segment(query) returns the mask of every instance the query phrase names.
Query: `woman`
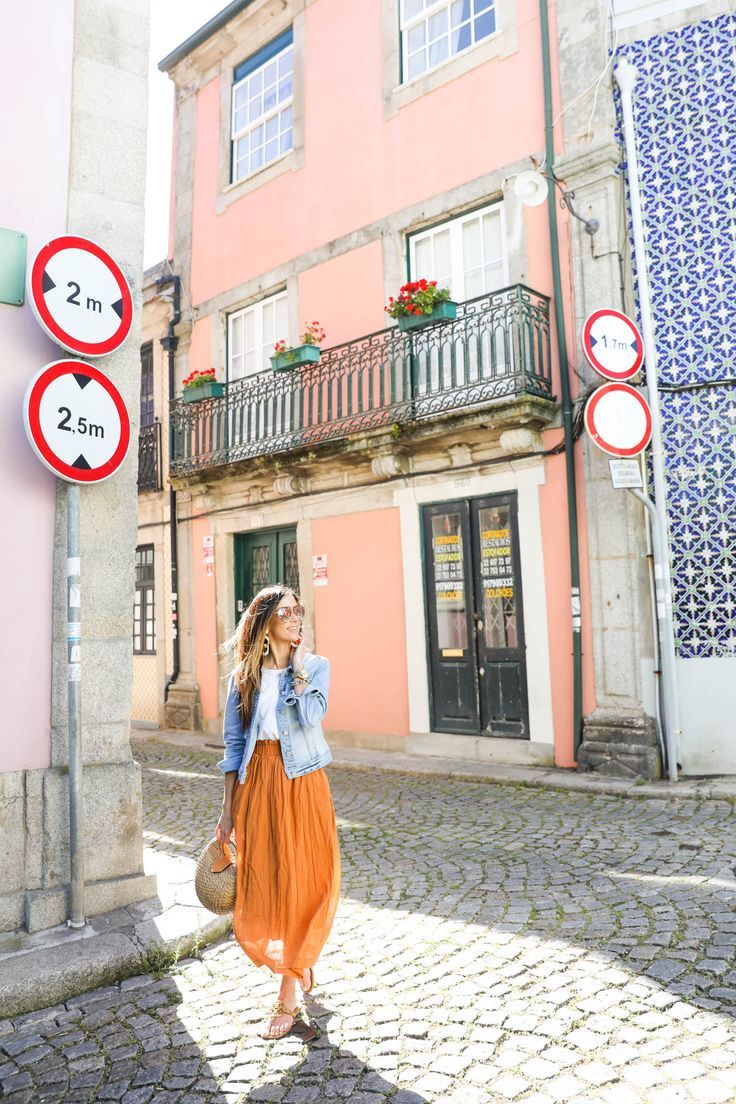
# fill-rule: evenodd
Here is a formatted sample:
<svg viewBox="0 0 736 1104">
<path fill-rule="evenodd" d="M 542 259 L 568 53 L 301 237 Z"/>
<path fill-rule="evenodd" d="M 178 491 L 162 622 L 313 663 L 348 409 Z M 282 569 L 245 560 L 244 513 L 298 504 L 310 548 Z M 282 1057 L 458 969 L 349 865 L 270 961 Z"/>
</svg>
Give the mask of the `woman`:
<svg viewBox="0 0 736 1104">
<path fill-rule="evenodd" d="M 295 593 L 281 584 L 260 590 L 244 613 L 231 643 L 235 663 L 228 685 L 223 731 L 226 756 L 218 765 L 225 775 L 223 808 L 215 833 L 218 840 L 229 841 L 234 829 L 236 852 L 236 902 L 233 915 L 234 935 L 252 962 L 282 976 L 279 995 L 261 1037 L 278 1039 L 288 1033 L 302 1011 L 296 1003 L 296 980 L 307 994 L 314 985 L 313 967 L 331 931 L 340 892 L 340 857 L 335 815 L 325 767 L 332 757 L 320 727 L 327 708 L 329 661 L 307 651 L 301 630 L 304 609 Z"/>
</svg>

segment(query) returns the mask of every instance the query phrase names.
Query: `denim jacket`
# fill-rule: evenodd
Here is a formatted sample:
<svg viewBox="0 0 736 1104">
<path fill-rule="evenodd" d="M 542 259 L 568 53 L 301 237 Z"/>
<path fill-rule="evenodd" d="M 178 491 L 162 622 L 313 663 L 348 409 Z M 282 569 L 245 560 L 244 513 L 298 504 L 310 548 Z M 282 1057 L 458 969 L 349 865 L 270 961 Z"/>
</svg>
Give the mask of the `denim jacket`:
<svg viewBox="0 0 736 1104">
<path fill-rule="evenodd" d="M 326 712 L 329 680 L 329 661 L 324 657 L 310 653 L 305 656 L 305 666 L 311 681 L 298 696 L 293 687 L 291 664 L 279 677 L 279 689 L 276 710 L 282 759 L 286 776 L 292 779 L 324 766 L 331 761 L 332 756 L 322 731 L 321 722 Z M 217 765 L 223 773 L 237 770 L 239 783 L 243 783 L 259 734 L 257 719 L 260 690 L 255 693 L 251 720 L 246 730 L 242 722 L 238 693 L 231 674 L 228 684 L 223 726 L 225 756 Z"/>
</svg>

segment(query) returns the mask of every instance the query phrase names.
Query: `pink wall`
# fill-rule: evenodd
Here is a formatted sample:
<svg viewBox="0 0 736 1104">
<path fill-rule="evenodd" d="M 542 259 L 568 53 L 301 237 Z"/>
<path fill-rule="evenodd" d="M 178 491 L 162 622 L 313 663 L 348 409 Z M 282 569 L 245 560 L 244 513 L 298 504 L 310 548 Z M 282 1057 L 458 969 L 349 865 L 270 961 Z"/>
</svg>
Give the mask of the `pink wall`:
<svg viewBox="0 0 736 1104">
<path fill-rule="evenodd" d="M 0 304 L 0 360 L 3 366 L 3 400 L 0 406 L 0 464 L 2 471 L 0 510 L 3 521 L 3 540 L 0 545 L 0 603 L 3 613 L 3 631 L 0 635 L 0 667 L 3 691 L 3 723 L 0 738 L 0 771 L 47 767 L 50 762 L 50 727 L 53 551 L 55 504 L 55 479 L 32 453 L 23 429 L 22 402 L 29 379 L 45 364 L 63 355 L 40 329 L 27 302 L 23 307 Z M 0 202 L 0 226 L 28 234 L 28 261 L 46 240 L 66 230 L 73 25 L 73 0 L 59 0 L 45 5 L 42 20 L 35 5 L 10 5 L 0 16 L 0 60 L 5 88 L 12 89 L 12 101 L 0 115 L 0 149 L 21 152 L 12 158 L 12 171 L 4 172 Z M 32 44 L 32 65 L 26 49 L 19 49 L 19 43 Z"/>
<path fill-rule="evenodd" d="M 399 511 L 395 507 L 315 520 L 312 526 L 313 554 L 327 554 L 328 586 L 314 588 L 316 650 L 331 660 L 331 687 L 326 729 L 369 733 L 407 735 L 409 724 L 405 627 Z M 371 672 L 366 682 L 366 669 Z"/>
<path fill-rule="evenodd" d="M 381 77 L 381 4 L 353 4 L 347 20 L 343 0 L 322 0 L 305 8 L 307 66 L 305 77 L 305 163 L 302 171 L 284 173 L 216 215 L 220 98 L 219 79 L 210 80 L 197 95 L 191 277 L 192 299 L 195 304 L 353 230 L 526 156 L 543 145 L 543 105 L 537 4 L 532 0 L 519 0 L 517 11 L 519 51 L 473 70 L 413 102 L 385 121 Z M 340 25 L 340 49 L 335 48 L 334 26 Z"/>
<path fill-rule="evenodd" d="M 388 319 L 383 309 L 384 298 L 382 246 L 380 240 L 341 255 L 325 263 L 306 270 L 299 277 L 300 328 L 305 321 L 317 319 L 326 329 L 326 347 L 349 341 L 362 334 L 384 328 Z"/>
</svg>

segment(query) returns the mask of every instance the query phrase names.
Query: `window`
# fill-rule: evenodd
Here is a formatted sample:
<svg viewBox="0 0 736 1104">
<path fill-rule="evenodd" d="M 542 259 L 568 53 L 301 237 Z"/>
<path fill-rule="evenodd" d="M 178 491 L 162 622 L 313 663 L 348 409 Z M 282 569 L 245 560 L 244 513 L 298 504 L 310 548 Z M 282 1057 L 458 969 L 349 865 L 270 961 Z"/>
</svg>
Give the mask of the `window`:
<svg viewBox="0 0 736 1104">
<path fill-rule="evenodd" d="M 413 279 L 421 278 L 436 279 L 440 285 L 449 288 L 452 300 L 461 301 L 485 294 L 503 287 L 508 280 L 504 243 L 504 232 L 502 207 L 496 204 L 446 222 L 410 237 L 410 268 Z"/>
<path fill-rule="evenodd" d="M 287 293 L 284 291 L 234 313 L 228 317 L 228 380 L 233 381 L 270 368 L 269 358 L 273 353 L 275 342 L 281 338 L 288 339 Z"/>
<path fill-rule="evenodd" d="M 153 346 L 151 341 L 142 346 L 140 351 L 141 361 L 140 421 L 141 428 L 153 425 L 155 420 L 154 411 L 153 357 Z"/>
<path fill-rule="evenodd" d="M 155 655 L 155 591 L 154 568 L 154 545 L 143 545 L 136 548 L 136 562 L 133 643 L 134 655 Z"/>
<path fill-rule="evenodd" d="M 496 29 L 495 0 L 399 0 L 402 53 L 402 73 L 404 82 L 410 81 L 495 33 Z"/>
<path fill-rule="evenodd" d="M 293 149 L 293 56 L 292 29 L 284 33 L 235 69 L 232 99 L 232 183 L 244 179 Z"/>
</svg>

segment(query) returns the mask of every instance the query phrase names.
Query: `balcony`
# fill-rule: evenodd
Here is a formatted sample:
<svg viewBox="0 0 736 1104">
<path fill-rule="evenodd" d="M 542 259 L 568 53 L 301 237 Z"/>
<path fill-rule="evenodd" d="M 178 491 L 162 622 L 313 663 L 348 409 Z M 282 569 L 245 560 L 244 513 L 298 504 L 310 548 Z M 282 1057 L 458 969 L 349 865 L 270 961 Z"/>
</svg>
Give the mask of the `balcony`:
<svg viewBox="0 0 736 1104">
<path fill-rule="evenodd" d="M 171 474 L 178 477 L 263 456 L 283 454 L 383 428 L 419 424 L 521 399 L 547 400 L 543 405 L 553 405 L 550 362 L 549 298 L 520 284 L 459 304 L 457 320 L 441 321 L 407 334 L 392 327 L 324 351 L 318 364 L 290 371 L 264 372 L 228 384 L 225 396 L 193 403 L 174 402 L 171 407 L 172 449 Z"/>
<path fill-rule="evenodd" d="M 139 436 L 138 492 L 162 491 L 161 475 L 161 424 L 157 418 L 154 424 L 140 427 Z"/>
</svg>

